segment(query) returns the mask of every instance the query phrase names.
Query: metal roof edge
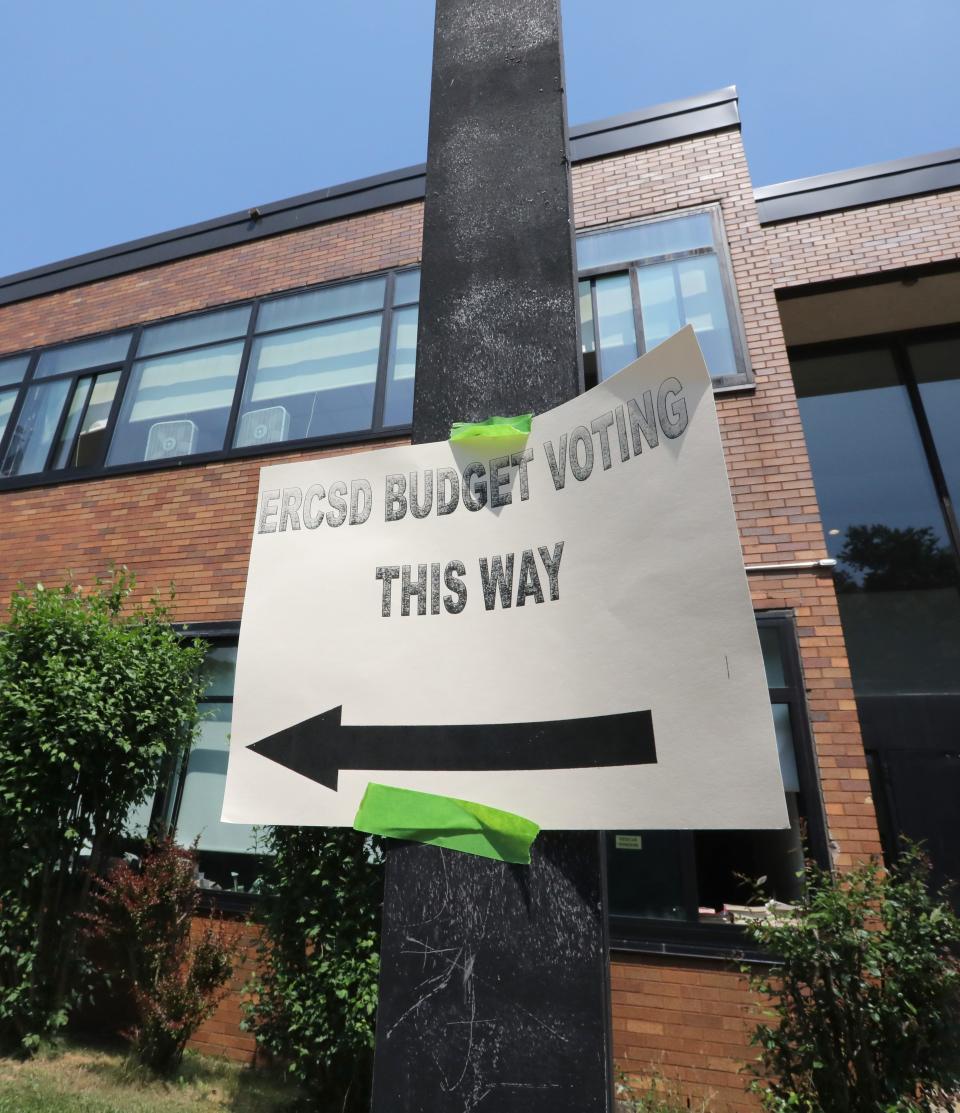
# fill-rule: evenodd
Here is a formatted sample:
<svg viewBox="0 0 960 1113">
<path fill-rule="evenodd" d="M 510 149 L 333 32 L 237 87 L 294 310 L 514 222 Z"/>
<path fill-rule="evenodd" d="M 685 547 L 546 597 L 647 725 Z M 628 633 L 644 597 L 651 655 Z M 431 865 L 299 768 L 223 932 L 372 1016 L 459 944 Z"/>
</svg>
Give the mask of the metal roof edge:
<svg viewBox="0 0 960 1113">
<path fill-rule="evenodd" d="M 425 192 L 425 166 L 421 164 L 317 190 L 94 251 L 0 278 L 0 306 L 185 258 L 349 216 L 423 199 Z M 570 131 L 571 156 L 574 163 L 740 125 L 736 86 L 730 87 L 574 127 Z"/>
<path fill-rule="evenodd" d="M 945 150 L 761 187 L 754 190 L 761 225 L 815 216 L 849 208 L 860 207 L 927 193 L 960 188 L 960 147 Z"/>
</svg>

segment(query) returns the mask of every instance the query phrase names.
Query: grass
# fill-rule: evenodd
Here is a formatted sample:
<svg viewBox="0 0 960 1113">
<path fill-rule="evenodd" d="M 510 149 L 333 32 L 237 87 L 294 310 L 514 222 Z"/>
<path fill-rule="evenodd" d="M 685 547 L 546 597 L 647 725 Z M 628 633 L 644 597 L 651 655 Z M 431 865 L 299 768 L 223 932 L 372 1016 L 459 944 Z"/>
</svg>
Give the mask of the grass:
<svg viewBox="0 0 960 1113">
<path fill-rule="evenodd" d="M 297 1095 L 292 1089 L 264 1071 L 241 1067 L 226 1061 L 187 1053 L 175 1079 L 158 1080 L 130 1060 L 123 1052 L 68 1044 L 24 1062 L 0 1058 L 0 1113 L 280 1113 L 291 1108 Z"/>
</svg>

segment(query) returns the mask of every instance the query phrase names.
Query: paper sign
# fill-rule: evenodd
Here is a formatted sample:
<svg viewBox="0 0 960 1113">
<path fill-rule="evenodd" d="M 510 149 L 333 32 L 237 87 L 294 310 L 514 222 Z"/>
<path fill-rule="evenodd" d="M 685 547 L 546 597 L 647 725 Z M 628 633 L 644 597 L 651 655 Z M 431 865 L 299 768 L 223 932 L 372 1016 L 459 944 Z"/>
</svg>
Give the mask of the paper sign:
<svg viewBox="0 0 960 1113">
<path fill-rule="evenodd" d="M 533 420 L 530 435 L 400 447 L 288 463 L 262 469 L 240 638 L 224 820 L 244 823 L 351 826 L 369 781 L 472 801 L 527 817 L 544 828 L 776 828 L 787 823 L 770 703 L 724 463 L 711 383 L 692 329 L 688 328 L 599 386 Z"/>
</svg>

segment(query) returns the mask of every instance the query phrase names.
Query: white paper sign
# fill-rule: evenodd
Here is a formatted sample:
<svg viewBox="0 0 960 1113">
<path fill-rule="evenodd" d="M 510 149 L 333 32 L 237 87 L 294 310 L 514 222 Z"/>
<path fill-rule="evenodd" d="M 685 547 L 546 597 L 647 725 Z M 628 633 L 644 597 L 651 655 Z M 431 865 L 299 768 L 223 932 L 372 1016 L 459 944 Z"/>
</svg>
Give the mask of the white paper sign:
<svg viewBox="0 0 960 1113">
<path fill-rule="evenodd" d="M 711 383 L 693 332 L 688 328 L 596 388 L 536 418 L 527 440 L 442 442 L 295 462 L 263 468 L 241 629 L 224 821 L 267 824 L 350 825 L 369 781 L 462 798 L 519 813 L 548 829 L 637 828 L 777 828 L 787 824 L 772 714 L 725 469 Z"/>
</svg>

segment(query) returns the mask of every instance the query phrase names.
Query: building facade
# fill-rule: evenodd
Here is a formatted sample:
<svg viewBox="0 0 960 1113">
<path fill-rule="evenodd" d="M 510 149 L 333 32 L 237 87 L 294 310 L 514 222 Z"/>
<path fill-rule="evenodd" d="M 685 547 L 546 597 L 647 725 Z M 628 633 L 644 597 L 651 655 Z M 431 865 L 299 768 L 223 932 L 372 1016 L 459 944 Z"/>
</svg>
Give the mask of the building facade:
<svg viewBox="0 0 960 1113">
<path fill-rule="evenodd" d="M 771 897 L 793 899 L 803 850 L 840 869 L 881 851 L 895 855 L 898 831 L 926 839 L 941 877 L 960 875 L 955 814 L 960 787 L 960 538 L 954 507 L 960 486 L 960 150 L 754 190 L 742 148 L 736 91 L 728 89 L 574 129 L 571 138 L 586 385 L 604 378 L 688 323 L 695 328 L 713 377 L 728 472 L 765 661 L 791 824 L 787 832 L 608 832 L 614 1054 L 623 1070 L 642 1077 L 654 1070 L 723 1111 L 753 1108 L 744 1091 L 753 1005 L 734 954 L 759 963 L 765 956 L 743 951 L 744 876 L 765 876 Z M 175 824 L 181 841 L 200 840 L 202 880 L 230 908 L 251 904 L 258 870 L 255 830 L 220 823 L 234 661 L 259 468 L 265 464 L 404 442 L 412 413 L 424 172 L 416 166 L 0 279 L 0 600 L 20 583 L 90 582 L 113 562 L 133 568 L 144 594 L 176 585 L 175 619 L 210 640 L 208 718 L 183 768 L 130 823 L 142 832 L 152 812 Z M 234 996 L 202 1030 L 196 1046 L 247 1059 L 253 1053 Z"/>
</svg>

